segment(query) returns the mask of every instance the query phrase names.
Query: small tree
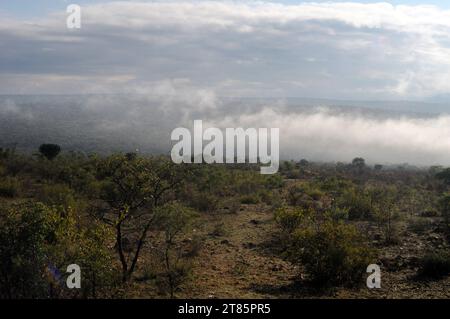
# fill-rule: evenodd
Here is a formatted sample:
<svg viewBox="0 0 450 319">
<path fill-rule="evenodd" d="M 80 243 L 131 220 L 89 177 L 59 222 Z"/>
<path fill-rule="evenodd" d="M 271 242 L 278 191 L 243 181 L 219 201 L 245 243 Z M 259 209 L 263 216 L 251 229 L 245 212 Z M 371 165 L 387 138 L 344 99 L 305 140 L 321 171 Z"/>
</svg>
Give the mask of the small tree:
<svg viewBox="0 0 450 319">
<path fill-rule="evenodd" d="M 352 159 L 352 167 L 356 169 L 359 173 L 362 173 L 366 166 L 364 158 L 359 157 Z"/>
<path fill-rule="evenodd" d="M 171 298 L 174 298 L 174 293 L 177 288 L 186 278 L 189 274 L 189 269 L 183 261 L 182 258 L 182 248 L 179 244 L 179 237 L 188 230 L 191 225 L 192 221 L 195 216 L 194 212 L 190 209 L 176 202 L 172 202 L 161 207 L 157 210 L 156 217 L 156 223 L 159 229 L 163 231 L 165 240 L 163 245 L 162 252 L 164 259 L 164 263 L 166 282 Z"/>
<path fill-rule="evenodd" d="M 61 147 L 59 145 L 55 144 L 41 144 L 39 148 L 39 152 L 50 161 L 57 157 L 61 151 Z"/>
<path fill-rule="evenodd" d="M 397 232 L 396 224 L 394 223 L 397 216 L 397 209 L 396 204 L 398 200 L 399 194 L 398 189 L 393 186 L 389 187 L 377 187 L 370 190 L 370 193 L 372 201 L 372 205 L 375 219 L 377 220 L 378 224 L 384 235 L 386 243 L 395 243 Z"/>
<path fill-rule="evenodd" d="M 309 161 L 305 159 L 301 159 L 299 162 L 299 165 L 303 167 L 305 167 L 309 165 Z"/>
<path fill-rule="evenodd" d="M 383 169 L 383 165 L 379 164 L 375 164 L 377 165 L 374 165 L 374 170 L 377 171 L 381 171 Z"/>
<path fill-rule="evenodd" d="M 122 268 L 122 282 L 128 281 L 134 272 L 149 231 L 154 224 L 156 209 L 170 200 L 170 194 L 174 195 L 174 192 L 184 179 L 185 167 L 173 163 L 165 157 L 146 158 L 121 155 L 114 155 L 99 163 L 100 177 L 103 181 L 103 187 L 100 198 L 107 204 L 107 208 L 97 207 L 96 212 L 104 222 L 114 227 L 116 235 L 116 246 Z M 125 247 L 127 242 L 131 243 L 130 247 Z M 137 240 L 132 239 L 133 237 L 137 235 Z"/>
</svg>

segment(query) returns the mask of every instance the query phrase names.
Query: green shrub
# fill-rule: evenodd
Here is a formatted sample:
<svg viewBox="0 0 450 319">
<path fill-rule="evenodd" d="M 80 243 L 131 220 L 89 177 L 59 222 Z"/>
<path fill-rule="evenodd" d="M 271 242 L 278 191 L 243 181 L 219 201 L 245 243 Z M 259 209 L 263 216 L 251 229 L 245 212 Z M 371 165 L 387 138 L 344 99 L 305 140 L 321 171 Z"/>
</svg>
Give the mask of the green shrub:
<svg viewBox="0 0 450 319">
<path fill-rule="evenodd" d="M 313 202 L 321 199 L 324 194 L 321 190 L 317 189 L 306 183 L 298 184 L 292 186 L 288 189 L 287 196 L 287 202 L 292 206 L 299 206 L 303 208 L 311 208 L 314 206 Z"/>
<path fill-rule="evenodd" d="M 320 200 L 324 195 L 324 194 L 321 190 L 317 189 L 308 189 L 306 193 L 312 198 L 315 200 Z"/>
<path fill-rule="evenodd" d="M 417 274 L 421 277 L 436 279 L 439 279 L 450 274 L 450 255 L 449 251 L 434 251 L 436 252 L 431 252 L 425 255 L 420 261 L 420 266 Z"/>
<path fill-rule="evenodd" d="M 368 195 L 361 191 L 347 190 L 342 195 L 338 200 L 338 206 L 348 209 L 348 216 L 350 220 L 357 220 L 371 218 L 372 214 L 372 209 L 371 200 Z"/>
<path fill-rule="evenodd" d="M 191 196 L 187 198 L 188 205 L 196 210 L 201 212 L 205 212 L 214 213 L 219 207 L 220 202 L 219 197 L 213 194 L 206 192 L 202 192 L 194 191 L 191 195 Z"/>
<path fill-rule="evenodd" d="M 17 209 L 4 208 L 1 215 L 0 224 L 0 269 L 0 299 L 9 298 L 43 298 L 48 297 L 47 289 L 47 284 L 43 276 L 43 270 L 46 266 L 47 242 L 55 237 L 47 218 L 48 212 L 41 206 L 32 206 L 28 207 L 22 206 L 23 214 Z"/>
<path fill-rule="evenodd" d="M 66 185 L 62 184 L 52 184 L 48 185 L 45 185 L 38 191 L 36 196 L 37 200 L 49 206 L 63 206 L 67 211 L 70 207 L 74 208 L 76 204 L 75 197 L 75 192 Z"/>
<path fill-rule="evenodd" d="M 14 177 L 5 177 L 7 178 L 2 178 L 0 181 L 0 197 L 12 198 L 16 197 L 19 193 L 20 189 L 20 183 L 18 179 Z"/>
<path fill-rule="evenodd" d="M 279 174 L 276 174 L 272 175 L 264 175 L 264 184 L 265 188 L 274 189 L 280 188 L 284 186 L 285 183 L 282 177 L 283 176 L 277 175 Z"/>
<path fill-rule="evenodd" d="M 312 210 L 292 209 L 282 208 L 276 212 L 275 219 L 285 234 L 289 234 L 285 238 L 285 256 L 292 262 L 304 266 L 311 282 L 319 287 L 334 286 L 353 286 L 363 283 L 362 279 L 368 265 L 372 263 L 377 253 L 366 244 L 366 239 L 354 226 L 346 224 L 342 221 L 346 216 L 347 211 L 336 208 L 326 212 L 322 215 L 316 214 Z"/>
<path fill-rule="evenodd" d="M 280 227 L 283 233 L 290 234 L 294 231 L 310 216 L 312 212 L 308 210 L 302 209 L 294 209 L 283 207 L 276 211 L 275 216 L 275 220 Z"/>
<path fill-rule="evenodd" d="M 349 216 L 349 209 L 347 208 L 342 208 L 334 206 L 325 212 L 326 217 L 334 221 L 343 221 L 348 220 Z"/>
<path fill-rule="evenodd" d="M 318 286 L 356 286 L 363 283 L 363 276 L 368 265 L 374 262 L 375 252 L 365 244 L 365 240 L 355 227 L 341 222 L 326 221 L 317 227 L 309 227 L 297 230 L 294 234 L 293 241 L 293 245 L 289 253 L 290 259 L 297 263 L 304 265 L 312 283 Z"/>
<path fill-rule="evenodd" d="M 26 203 L 2 209 L 0 216 L 0 277 L 0 298 L 50 298 L 81 297 L 97 297 L 97 293 L 109 291 L 114 281 L 114 269 L 111 256 L 107 244 L 112 238 L 107 228 L 94 221 L 84 226 L 70 210 L 64 217 L 56 208 L 50 208 L 41 203 Z M 83 269 L 83 282 L 81 290 L 67 290 L 61 274 L 65 273 L 66 266 L 76 263 Z"/>
<path fill-rule="evenodd" d="M 245 195 L 241 196 L 241 203 L 244 204 L 258 204 L 260 200 L 257 194 L 247 194 L 249 195 Z"/>
</svg>

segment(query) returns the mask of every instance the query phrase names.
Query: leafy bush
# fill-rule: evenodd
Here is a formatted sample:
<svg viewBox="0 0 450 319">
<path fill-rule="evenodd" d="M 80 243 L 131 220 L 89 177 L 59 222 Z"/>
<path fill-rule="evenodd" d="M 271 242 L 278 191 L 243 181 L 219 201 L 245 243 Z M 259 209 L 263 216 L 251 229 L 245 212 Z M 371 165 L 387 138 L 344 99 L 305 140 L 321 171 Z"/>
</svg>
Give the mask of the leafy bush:
<svg viewBox="0 0 450 319">
<path fill-rule="evenodd" d="M 354 226 L 348 225 L 341 222 L 326 221 L 317 228 L 313 227 L 309 227 L 297 230 L 294 234 L 293 241 L 293 245 L 289 253 L 290 259 L 303 265 L 308 273 L 313 284 L 321 287 L 334 285 L 355 286 L 363 282 L 362 279 L 366 269 L 369 264 L 373 263 L 375 252 L 366 245 L 363 237 Z"/>
<path fill-rule="evenodd" d="M 37 193 L 36 198 L 40 201 L 47 205 L 52 206 L 62 206 L 66 210 L 70 208 L 74 208 L 76 204 L 74 191 L 66 185 L 62 184 L 52 184 L 50 185 L 44 185 Z"/>
<path fill-rule="evenodd" d="M 0 298 L 43 298 L 74 297 L 74 293 L 80 297 L 95 297 L 105 288 L 109 290 L 114 281 L 114 273 L 110 253 L 106 246 L 110 238 L 107 228 L 92 222 L 87 226 L 80 223 L 71 211 L 64 217 L 54 208 L 50 208 L 40 203 L 27 203 L 20 205 L 2 209 L 0 221 L 0 282 Z M 67 266 L 76 263 L 83 269 L 83 283 L 81 291 L 68 291 L 61 277 Z"/>
<path fill-rule="evenodd" d="M 37 206 L 33 207 L 27 207 L 22 215 L 18 210 L 3 208 L 0 224 L 0 268 L 0 298 L 43 298 L 48 297 L 47 284 L 43 277 L 43 272 L 46 266 L 47 242 L 53 238 L 52 227 L 47 216 L 47 213 L 42 206 Z"/>
<path fill-rule="evenodd" d="M 307 183 L 303 183 L 301 184 L 297 184 L 292 186 L 288 189 L 287 198 L 288 203 L 293 206 L 299 206 L 303 208 L 309 208 L 313 207 L 313 202 L 321 199 L 324 194 L 321 190 Z"/>
<path fill-rule="evenodd" d="M 273 175 L 265 175 L 261 178 L 264 178 L 264 184 L 265 188 L 271 189 L 275 189 L 280 188 L 284 186 L 284 181 L 282 177 L 282 176 L 275 174 Z"/>
<path fill-rule="evenodd" d="M 285 234 L 291 234 L 304 222 L 306 218 L 311 215 L 311 211 L 302 209 L 294 209 L 283 207 L 276 211 L 275 216 L 275 220 Z"/>
<path fill-rule="evenodd" d="M 336 221 L 343 221 L 348 220 L 349 216 L 349 212 L 348 208 L 342 208 L 335 206 L 334 206 L 325 212 L 325 216 L 331 220 Z"/>
<path fill-rule="evenodd" d="M 372 217 L 372 205 L 371 201 L 370 196 L 362 191 L 358 190 L 351 189 L 344 192 L 340 198 L 338 198 L 338 205 L 343 208 L 348 208 L 348 216 L 350 220 L 354 220 L 367 219 Z"/>
<path fill-rule="evenodd" d="M 187 200 L 189 205 L 189 206 L 201 212 L 206 212 L 213 213 L 218 209 L 220 202 L 219 197 L 210 193 L 204 192 L 204 193 L 196 191 L 195 190 Z"/>
<path fill-rule="evenodd" d="M 260 200 L 257 194 L 247 194 L 249 195 L 245 195 L 241 196 L 241 203 L 244 204 L 258 204 Z"/>
<path fill-rule="evenodd" d="M 17 196 L 20 190 L 20 183 L 18 179 L 14 177 L 7 177 L 0 180 L 0 197 L 2 197 L 13 198 Z"/>
<path fill-rule="evenodd" d="M 450 274 L 450 255 L 449 251 L 434 251 L 436 252 L 431 252 L 425 255 L 420 261 L 420 266 L 417 274 L 421 277 L 436 279 L 439 279 Z"/>
<path fill-rule="evenodd" d="M 373 262 L 375 251 L 368 246 L 365 239 L 354 226 L 345 224 L 342 220 L 346 215 L 346 211 L 337 208 L 326 212 L 324 215 L 320 216 L 309 210 L 283 208 L 276 212 L 275 218 L 285 234 L 290 234 L 284 237 L 287 241 L 285 254 L 290 261 L 304 266 L 312 283 L 318 286 L 337 285 L 353 286 L 361 283 L 362 276 L 369 264 Z"/>
</svg>

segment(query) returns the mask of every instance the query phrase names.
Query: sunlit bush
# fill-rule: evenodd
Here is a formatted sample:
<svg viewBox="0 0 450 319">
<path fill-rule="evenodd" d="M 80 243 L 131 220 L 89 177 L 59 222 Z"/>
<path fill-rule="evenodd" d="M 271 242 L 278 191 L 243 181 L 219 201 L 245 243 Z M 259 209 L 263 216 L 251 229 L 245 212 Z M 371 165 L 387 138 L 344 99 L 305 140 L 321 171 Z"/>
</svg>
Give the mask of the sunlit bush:
<svg viewBox="0 0 450 319">
<path fill-rule="evenodd" d="M 307 273 L 312 283 L 319 286 L 356 286 L 364 282 L 362 279 L 368 265 L 374 262 L 375 254 L 374 250 L 367 245 L 363 237 L 354 226 L 348 225 L 341 222 L 327 221 L 318 225 L 318 227 L 308 227 L 295 231 L 293 239 L 293 245 L 289 253 L 290 259 L 304 266 Z"/>
</svg>

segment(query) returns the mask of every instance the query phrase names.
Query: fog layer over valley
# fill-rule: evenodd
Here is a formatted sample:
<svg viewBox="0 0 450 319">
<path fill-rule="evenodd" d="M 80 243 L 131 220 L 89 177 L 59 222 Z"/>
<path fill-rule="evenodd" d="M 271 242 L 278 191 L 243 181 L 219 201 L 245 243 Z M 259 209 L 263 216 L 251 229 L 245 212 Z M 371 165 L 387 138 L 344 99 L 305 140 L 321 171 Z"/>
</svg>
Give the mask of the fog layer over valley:
<svg viewBox="0 0 450 319">
<path fill-rule="evenodd" d="M 138 151 L 146 153 L 169 153 L 173 143 L 170 139 L 170 132 L 177 127 L 192 127 L 194 119 L 203 120 L 205 126 L 254 128 L 267 127 L 280 127 L 280 150 L 282 159 L 305 159 L 321 161 L 342 161 L 347 162 L 356 156 L 362 156 L 370 163 L 405 163 L 420 165 L 450 165 L 450 115 L 440 112 L 445 105 L 407 102 L 356 102 L 292 98 L 288 99 L 222 98 L 209 91 L 193 90 L 182 90 L 177 92 L 149 95 L 138 94 L 120 95 L 38 96 L 0 96 L 0 147 L 9 147 L 15 145 L 21 151 L 34 152 L 41 143 L 50 142 L 59 144 L 66 150 L 106 153 L 114 151 Z M 412 108 L 414 113 L 404 111 Z"/>
</svg>

